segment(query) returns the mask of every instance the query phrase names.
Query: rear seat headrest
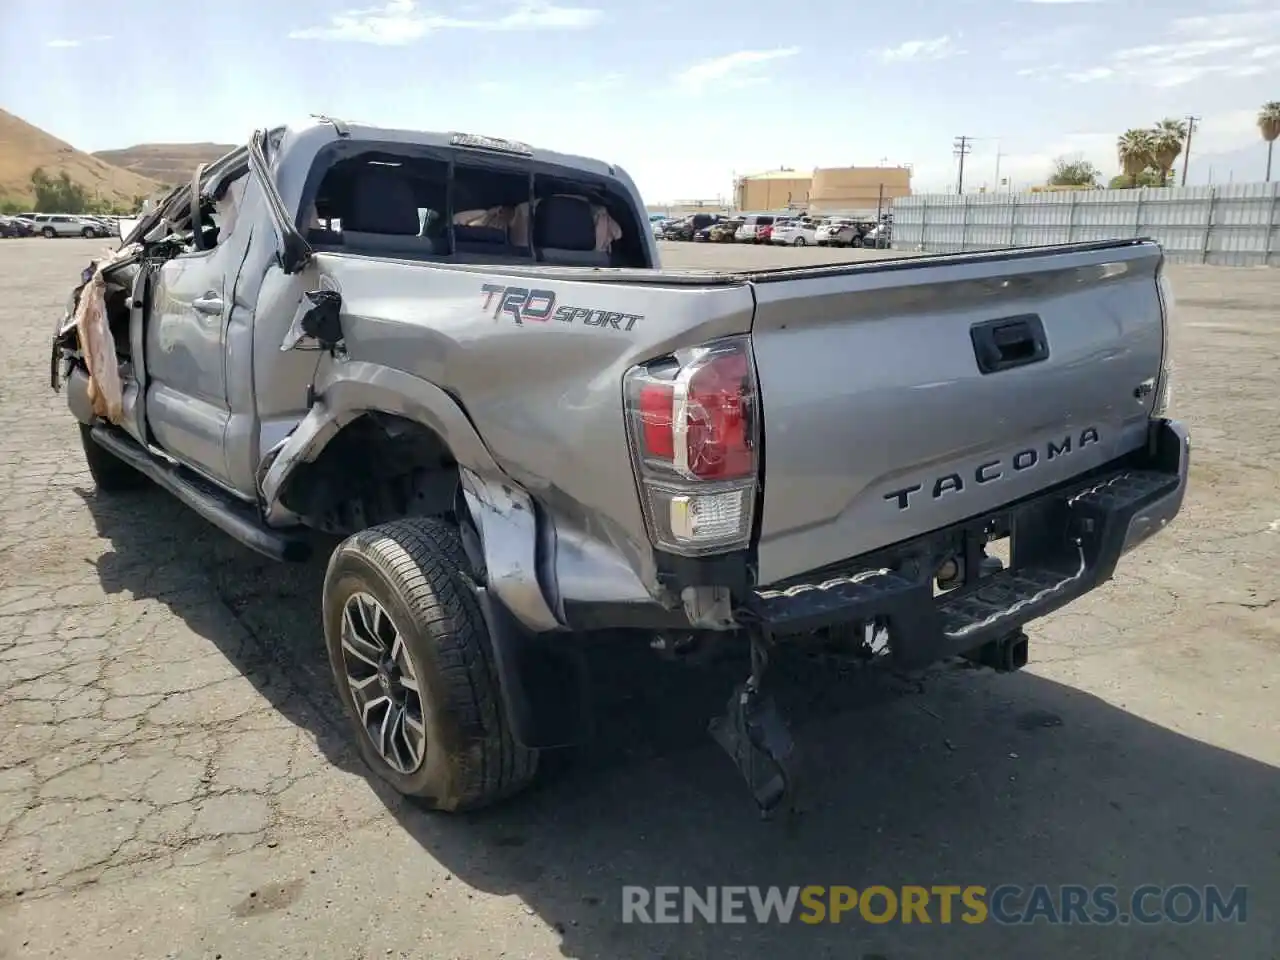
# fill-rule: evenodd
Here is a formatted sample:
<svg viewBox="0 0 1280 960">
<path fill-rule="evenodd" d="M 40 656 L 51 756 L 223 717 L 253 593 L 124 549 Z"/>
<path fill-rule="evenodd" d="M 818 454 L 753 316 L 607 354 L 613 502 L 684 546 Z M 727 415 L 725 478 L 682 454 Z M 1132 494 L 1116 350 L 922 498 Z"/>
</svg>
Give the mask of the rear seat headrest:
<svg viewBox="0 0 1280 960">
<path fill-rule="evenodd" d="M 343 225 L 344 229 L 358 232 L 407 236 L 415 236 L 421 231 L 416 194 L 410 181 L 393 169 L 369 167 L 358 174 L 354 181 L 349 212 Z"/>
<path fill-rule="evenodd" d="M 591 204 L 585 198 L 560 195 L 555 195 L 542 199 L 535 207 L 533 236 L 534 244 L 539 247 L 577 251 L 594 251 L 596 247 L 595 219 Z"/>
</svg>

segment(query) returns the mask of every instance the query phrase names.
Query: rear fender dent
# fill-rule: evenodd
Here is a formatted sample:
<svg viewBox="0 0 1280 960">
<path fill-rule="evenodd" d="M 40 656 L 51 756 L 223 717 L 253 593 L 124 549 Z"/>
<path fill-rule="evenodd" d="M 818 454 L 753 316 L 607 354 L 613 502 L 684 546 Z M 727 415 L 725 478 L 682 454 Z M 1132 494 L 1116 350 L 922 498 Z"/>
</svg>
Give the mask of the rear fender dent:
<svg viewBox="0 0 1280 960">
<path fill-rule="evenodd" d="M 537 553 L 538 521 L 532 501 L 528 494 L 506 479 L 487 480 L 469 468 L 461 467 L 460 471 L 463 493 L 467 508 L 478 529 L 484 556 L 487 586 L 523 625 L 536 633 L 563 629 L 563 625 L 553 610 L 537 575 Z"/>
<path fill-rule="evenodd" d="M 437 386 L 405 372 L 361 361 L 342 361 L 331 365 L 316 383 L 316 403 L 295 429 L 264 456 L 259 472 L 259 488 L 268 525 L 290 525 L 298 520 L 279 500 L 290 479 L 302 465 L 315 461 L 343 427 L 364 414 L 378 412 L 400 416 L 428 427 L 444 440 L 459 467 L 465 500 L 479 533 L 491 590 L 527 628 L 538 633 L 564 628 L 544 593 L 537 574 L 537 519 L 531 497 L 503 472 L 456 401 Z"/>
<path fill-rule="evenodd" d="M 363 414 L 374 412 L 393 414 L 427 426 L 443 438 L 459 465 L 484 476 L 502 476 L 502 472 L 456 401 L 437 386 L 412 375 L 375 364 L 358 361 L 342 361 L 331 365 L 316 382 L 316 402 L 295 429 L 263 457 L 259 488 L 267 510 L 268 522 L 279 522 L 289 513 L 278 501 L 291 475 L 300 465 L 314 461 L 329 442 L 343 427 Z"/>
</svg>

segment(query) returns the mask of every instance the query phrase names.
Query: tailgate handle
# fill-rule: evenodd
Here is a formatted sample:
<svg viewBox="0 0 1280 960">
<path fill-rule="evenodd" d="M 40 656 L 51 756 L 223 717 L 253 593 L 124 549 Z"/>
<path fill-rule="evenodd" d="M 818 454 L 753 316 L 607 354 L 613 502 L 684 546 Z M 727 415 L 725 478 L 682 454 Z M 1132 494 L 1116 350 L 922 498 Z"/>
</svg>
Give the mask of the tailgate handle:
<svg viewBox="0 0 1280 960">
<path fill-rule="evenodd" d="M 978 367 L 981 373 L 989 374 L 1042 361 L 1048 358 L 1049 350 L 1041 319 L 1037 314 L 1028 314 L 987 321 L 973 325 L 970 332 Z"/>
</svg>

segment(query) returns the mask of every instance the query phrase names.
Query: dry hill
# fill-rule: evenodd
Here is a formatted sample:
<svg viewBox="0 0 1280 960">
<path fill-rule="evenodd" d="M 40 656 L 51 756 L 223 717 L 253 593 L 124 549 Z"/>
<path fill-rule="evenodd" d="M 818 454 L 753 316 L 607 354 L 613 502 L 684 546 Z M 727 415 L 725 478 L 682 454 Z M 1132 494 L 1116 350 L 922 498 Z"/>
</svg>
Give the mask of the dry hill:
<svg viewBox="0 0 1280 960">
<path fill-rule="evenodd" d="M 149 196 L 161 187 L 156 181 L 131 171 L 118 168 L 92 155 L 81 151 L 11 114 L 0 109 L 0 198 L 24 205 L 33 201 L 30 180 L 32 171 L 39 166 L 51 177 L 65 171 L 73 182 L 83 187 L 91 197 L 123 206 L 131 206 L 136 196 Z"/>
<path fill-rule="evenodd" d="M 171 185 L 185 182 L 190 179 L 198 164 L 212 162 L 234 149 L 234 146 L 211 143 L 180 143 L 176 144 L 148 144 L 136 145 L 128 148 L 95 152 L 93 156 L 114 166 Z"/>
</svg>

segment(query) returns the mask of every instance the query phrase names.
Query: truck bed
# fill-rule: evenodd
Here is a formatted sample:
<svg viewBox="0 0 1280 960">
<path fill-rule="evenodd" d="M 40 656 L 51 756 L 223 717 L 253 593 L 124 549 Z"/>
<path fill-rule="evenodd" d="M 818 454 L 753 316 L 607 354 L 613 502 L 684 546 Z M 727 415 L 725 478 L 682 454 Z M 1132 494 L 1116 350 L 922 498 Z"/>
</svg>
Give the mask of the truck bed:
<svg viewBox="0 0 1280 960">
<path fill-rule="evenodd" d="M 1139 238 L 1084 242 L 1013 249 L 941 254 L 923 253 L 908 256 L 805 266 L 793 266 L 753 270 L 643 269 L 621 268 L 569 267 L 521 262 L 502 263 L 499 271 L 505 276 L 526 276 L 563 281 L 668 286 L 713 286 L 778 283 L 790 280 L 891 272 L 952 264 L 979 264 L 993 262 L 1013 262 L 1061 254 L 1098 252 L 1152 244 L 1150 240 Z M 480 274 L 492 274 L 496 270 L 493 264 L 446 263 L 432 262 L 431 267 Z"/>
</svg>

